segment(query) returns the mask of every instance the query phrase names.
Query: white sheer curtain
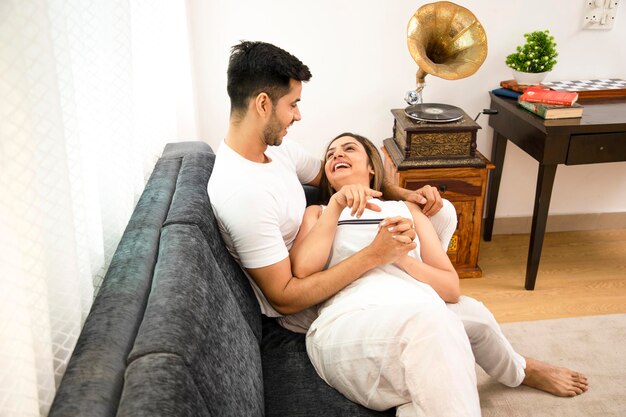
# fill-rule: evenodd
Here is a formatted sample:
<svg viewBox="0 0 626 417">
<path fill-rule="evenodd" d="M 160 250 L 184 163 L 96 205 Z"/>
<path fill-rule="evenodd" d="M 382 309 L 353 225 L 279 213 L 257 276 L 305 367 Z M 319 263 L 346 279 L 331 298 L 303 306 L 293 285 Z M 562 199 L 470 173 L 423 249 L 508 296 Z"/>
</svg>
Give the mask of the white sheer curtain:
<svg viewBox="0 0 626 417">
<path fill-rule="evenodd" d="M 45 416 L 98 287 L 145 182 L 165 143 L 196 138 L 185 2 L 165 0 L 0 0 L 0 416 Z"/>
</svg>

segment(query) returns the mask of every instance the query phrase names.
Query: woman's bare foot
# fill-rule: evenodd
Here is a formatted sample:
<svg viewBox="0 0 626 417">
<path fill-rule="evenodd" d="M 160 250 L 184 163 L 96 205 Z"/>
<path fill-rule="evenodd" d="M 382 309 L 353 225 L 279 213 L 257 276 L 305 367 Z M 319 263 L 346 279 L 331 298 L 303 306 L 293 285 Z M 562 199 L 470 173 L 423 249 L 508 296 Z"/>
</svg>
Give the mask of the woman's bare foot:
<svg viewBox="0 0 626 417">
<path fill-rule="evenodd" d="M 585 375 L 566 368 L 557 367 L 534 359 L 526 358 L 525 377 L 522 384 L 550 393 L 557 396 L 568 397 L 573 397 L 588 391 L 588 381 Z"/>
</svg>

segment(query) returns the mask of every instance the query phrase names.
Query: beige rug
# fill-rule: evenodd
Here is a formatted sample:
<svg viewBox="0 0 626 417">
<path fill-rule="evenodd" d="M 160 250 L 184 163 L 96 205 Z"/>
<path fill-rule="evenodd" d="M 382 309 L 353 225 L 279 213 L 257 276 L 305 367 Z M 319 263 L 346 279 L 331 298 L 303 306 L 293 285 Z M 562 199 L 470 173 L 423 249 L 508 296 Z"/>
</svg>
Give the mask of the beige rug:
<svg viewBox="0 0 626 417">
<path fill-rule="evenodd" d="M 609 417 L 626 417 L 626 314 L 609 315 L 503 324 L 502 329 L 518 352 L 523 355 L 580 371 L 587 375 L 590 381 L 590 388 L 587 393 L 573 398 L 561 398 L 526 387 L 508 388 L 491 379 L 479 368 L 478 373 L 479 388 L 483 417 Z"/>
</svg>

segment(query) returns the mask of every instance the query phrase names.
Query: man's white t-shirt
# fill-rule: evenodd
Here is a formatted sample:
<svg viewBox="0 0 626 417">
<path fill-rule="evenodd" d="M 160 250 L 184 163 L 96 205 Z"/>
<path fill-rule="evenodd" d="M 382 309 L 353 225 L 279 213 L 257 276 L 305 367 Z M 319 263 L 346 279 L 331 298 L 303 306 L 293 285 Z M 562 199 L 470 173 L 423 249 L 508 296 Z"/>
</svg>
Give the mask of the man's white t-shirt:
<svg viewBox="0 0 626 417">
<path fill-rule="evenodd" d="M 310 182 L 319 174 L 321 160 L 311 156 L 296 143 L 284 139 L 280 146 L 269 146 L 265 153 L 271 162 L 266 163 L 257 163 L 246 159 L 230 148 L 225 142 L 221 143 L 216 154 L 215 164 L 208 185 L 208 193 L 223 237 L 229 251 L 243 268 L 258 268 L 272 265 L 288 257 L 290 249 L 299 229 L 306 206 L 306 200 L 302 185 Z M 249 279 L 261 308 L 262 313 L 271 317 L 280 317 L 267 300 L 254 281 Z"/>
</svg>

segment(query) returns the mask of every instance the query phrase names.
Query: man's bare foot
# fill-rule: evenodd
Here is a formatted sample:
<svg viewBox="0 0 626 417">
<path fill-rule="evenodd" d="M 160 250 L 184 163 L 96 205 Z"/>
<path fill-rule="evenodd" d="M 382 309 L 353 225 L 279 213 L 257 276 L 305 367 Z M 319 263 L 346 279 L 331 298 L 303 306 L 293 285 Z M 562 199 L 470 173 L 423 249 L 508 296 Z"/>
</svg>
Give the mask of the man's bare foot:
<svg viewBox="0 0 626 417">
<path fill-rule="evenodd" d="M 534 359 L 526 358 L 525 377 L 522 384 L 550 393 L 557 396 L 568 397 L 573 397 L 588 391 L 588 381 L 585 375 L 566 368 L 557 367 Z"/>
</svg>

